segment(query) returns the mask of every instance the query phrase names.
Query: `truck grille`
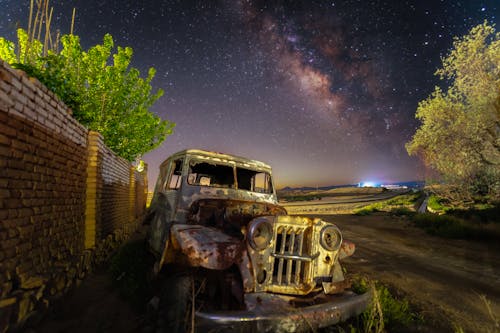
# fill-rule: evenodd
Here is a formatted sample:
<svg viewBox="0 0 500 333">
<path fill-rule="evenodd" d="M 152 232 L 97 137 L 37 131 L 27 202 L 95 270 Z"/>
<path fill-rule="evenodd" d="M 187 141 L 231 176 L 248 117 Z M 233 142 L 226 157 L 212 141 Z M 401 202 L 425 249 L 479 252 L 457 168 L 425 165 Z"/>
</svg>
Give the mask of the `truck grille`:
<svg viewBox="0 0 500 333">
<path fill-rule="evenodd" d="M 273 285 L 287 287 L 294 286 L 298 287 L 308 283 L 308 278 L 310 275 L 311 263 L 314 258 L 309 254 L 310 250 L 311 228 L 307 227 L 301 227 L 281 226 L 277 228 L 275 238 L 275 245 L 271 256 L 274 258 L 272 280 Z"/>
</svg>

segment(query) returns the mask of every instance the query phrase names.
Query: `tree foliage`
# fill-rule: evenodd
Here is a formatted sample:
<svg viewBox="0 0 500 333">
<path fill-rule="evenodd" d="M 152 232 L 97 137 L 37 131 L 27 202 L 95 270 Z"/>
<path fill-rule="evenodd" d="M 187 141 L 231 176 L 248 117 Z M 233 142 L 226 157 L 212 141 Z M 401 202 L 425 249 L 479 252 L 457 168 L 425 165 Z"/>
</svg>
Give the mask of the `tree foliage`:
<svg viewBox="0 0 500 333">
<path fill-rule="evenodd" d="M 406 144 L 409 155 L 419 155 L 427 165 L 438 171 L 448 183 L 458 189 L 464 198 L 471 198 L 476 195 L 488 195 L 497 199 L 500 195 L 500 45 L 500 33 L 495 33 L 495 27 L 486 22 L 475 27 L 464 38 L 455 38 L 452 51 L 442 61 L 442 68 L 435 73 L 450 86 L 446 90 L 436 87 L 433 93 L 426 99 L 420 102 L 415 116 L 422 122 L 411 141 Z"/>
<path fill-rule="evenodd" d="M 28 74 L 37 78 L 62 99 L 72 110 L 75 118 L 90 129 L 98 131 L 103 135 L 106 145 L 119 155 L 129 160 L 133 160 L 158 146 L 172 131 L 175 124 L 157 117 L 148 110 L 163 93 L 162 89 L 152 93 L 151 83 L 156 71 L 150 67 L 147 78 L 141 78 L 139 70 L 129 67 L 133 52 L 130 47 L 123 48 L 118 46 L 115 53 L 113 40 L 110 34 L 105 35 L 102 44 L 95 45 L 86 51 L 82 49 L 78 36 L 70 34 L 61 37 L 62 49 L 57 52 L 49 50 L 47 56 L 43 55 L 43 44 L 36 39 L 29 41 L 27 31 L 18 28 L 17 50 L 15 44 L 0 37 L 0 58 L 17 68 L 25 70 Z"/>
</svg>

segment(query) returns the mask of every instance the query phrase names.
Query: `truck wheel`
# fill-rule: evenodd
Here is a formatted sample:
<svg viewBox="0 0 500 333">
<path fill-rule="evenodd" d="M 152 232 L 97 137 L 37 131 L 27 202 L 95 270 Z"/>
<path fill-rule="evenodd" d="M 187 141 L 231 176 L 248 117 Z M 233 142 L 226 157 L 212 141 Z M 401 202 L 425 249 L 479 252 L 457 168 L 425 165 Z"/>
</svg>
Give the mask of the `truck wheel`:
<svg viewBox="0 0 500 333">
<path fill-rule="evenodd" d="M 192 315 L 192 307 L 193 277 L 189 274 L 183 274 L 185 275 L 173 276 L 164 281 L 160 298 L 159 313 L 159 322 L 164 329 L 162 331 L 167 332 L 178 333 L 193 332 L 192 327 L 194 321 Z"/>
</svg>

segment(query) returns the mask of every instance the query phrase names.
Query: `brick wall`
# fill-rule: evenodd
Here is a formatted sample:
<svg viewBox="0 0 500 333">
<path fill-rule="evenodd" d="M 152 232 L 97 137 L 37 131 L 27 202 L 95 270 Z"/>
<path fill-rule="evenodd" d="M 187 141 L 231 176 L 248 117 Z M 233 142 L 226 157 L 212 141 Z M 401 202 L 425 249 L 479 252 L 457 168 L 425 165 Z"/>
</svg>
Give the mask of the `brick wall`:
<svg viewBox="0 0 500 333">
<path fill-rule="evenodd" d="M 85 248 L 90 248 L 104 241 L 110 242 L 121 241 L 129 234 L 136 229 L 138 220 L 142 219 L 145 212 L 146 201 L 144 194 L 147 190 L 147 181 L 146 172 L 139 172 L 127 161 L 117 156 L 104 144 L 102 136 L 98 132 L 89 131 L 89 159 L 87 185 L 87 193 L 86 230 Z"/>
<path fill-rule="evenodd" d="M 128 162 L 116 156 L 105 146 L 99 133 L 89 131 L 71 117 L 71 111 L 51 92 L 35 79 L 31 78 L 0 61 L 0 332 L 4 332 L 8 327 L 16 327 L 32 315 L 47 308 L 52 300 L 58 297 L 80 282 L 95 263 L 104 261 L 114 249 L 135 230 L 144 211 L 144 193 L 147 189 L 146 174 L 137 172 Z"/>
</svg>

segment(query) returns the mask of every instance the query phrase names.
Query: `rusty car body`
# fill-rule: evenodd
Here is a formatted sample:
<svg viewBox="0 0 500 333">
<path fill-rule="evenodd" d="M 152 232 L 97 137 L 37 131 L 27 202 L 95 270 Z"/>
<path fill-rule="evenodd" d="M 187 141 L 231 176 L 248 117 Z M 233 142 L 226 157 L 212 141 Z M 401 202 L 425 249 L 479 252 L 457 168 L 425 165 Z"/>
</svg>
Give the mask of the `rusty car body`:
<svg viewBox="0 0 500 333">
<path fill-rule="evenodd" d="M 154 272 L 184 271 L 202 282 L 198 285 L 212 295 L 212 301 L 196 303 L 195 324 L 202 330 L 212 327 L 264 331 L 298 332 L 329 326 L 361 313 L 366 307 L 369 300 L 368 294 L 357 295 L 349 290 L 350 284 L 345 278 L 339 260 L 354 253 L 354 245 L 342 239 L 342 234 L 336 226 L 317 218 L 290 216 L 278 203 L 272 177 L 271 167 L 264 163 L 226 154 L 191 149 L 182 151 L 171 156 L 162 163 L 150 207 L 148 246 L 156 258 Z"/>
</svg>

